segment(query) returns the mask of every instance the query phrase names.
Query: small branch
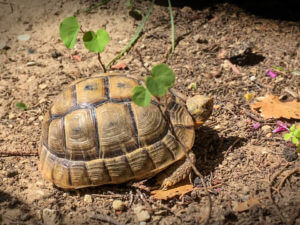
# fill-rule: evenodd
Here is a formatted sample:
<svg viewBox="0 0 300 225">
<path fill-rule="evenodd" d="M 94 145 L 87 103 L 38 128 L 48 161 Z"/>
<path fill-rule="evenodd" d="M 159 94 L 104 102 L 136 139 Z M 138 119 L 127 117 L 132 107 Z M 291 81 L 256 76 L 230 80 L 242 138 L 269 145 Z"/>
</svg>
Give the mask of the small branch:
<svg viewBox="0 0 300 225">
<path fill-rule="evenodd" d="M 230 153 L 228 152 L 231 152 L 232 148 L 242 139 L 238 137 L 227 150 L 225 153 L 225 157 L 226 156 Z"/>
<path fill-rule="evenodd" d="M 114 219 L 107 215 L 99 214 L 92 216 L 91 218 L 106 222 L 108 222 L 110 224 L 118 225 L 122 225 L 124 224 L 120 223 Z"/>
<path fill-rule="evenodd" d="M 275 207 L 276 210 L 283 224 L 287 224 L 287 219 L 283 216 L 279 207 L 276 203 L 274 199 L 273 200 L 272 191 L 273 184 L 275 180 L 284 170 L 289 164 L 286 164 L 282 169 L 273 176 L 269 183 L 268 194 L 269 199 L 270 199 Z M 269 177 L 270 179 L 270 174 Z"/>
<path fill-rule="evenodd" d="M 135 34 L 128 44 L 125 47 L 121 52 L 120 54 L 119 54 L 113 59 L 109 63 L 106 67 L 106 68 L 110 68 L 116 61 L 122 57 L 125 52 L 129 51 L 129 50 L 139 37 L 142 30 L 144 26 L 144 25 L 148 18 L 150 14 L 155 1 L 156 0 L 152 0 L 151 5 L 150 5 L 147 13 L 137 30 Z"/>
<path fill-rule="evenodd" d="M 282 180 L 278 186 L 277 191 L 278 189 L 278 193 L 279 192 L 285 182 L 291 175 L 295 173 L 299 173 L 300 172 L 300 168 L 298 168 L 300 167 L 296 168 L 289 172 Z"/>
<path fill-rule="evenodd" d="M 175 37 L 174 21 L 173 17 L 172 8 L 171 2 L 172 1 L 168 0 L 169 10 L 170 15 L 171 29 L 171 42 L 172 40 L 171 48 L 171 52 L 170 56 L 174 53 L 175 45 L 175 40 L 174 35 Z"/>
<path fill-rule="evenodd" d="M 80 31 L 83 33 L 85 33 L 82 28 L 82 26 L 80 26 Z"/>
<path fill-rule="evenodd" d="M 98 51 L 98 59 L 101 66 L 104 72 L 105 73 L 106 73 L 106 69 L 104 65 L 101 60 L 100 54 Z"/>
<path fill-rule="evenodd" d="M 244 114 L 254 120 L 258 122 L 264 122 L 264 120 L 249 112 L 245 110 L 243 110 Z"/>
<path fill-rule="evenodd" d="M 144 61 L 140 52 L 137 48 L 136 51 L 139 57 L 141 63 L 143 67 L 143 69 L 144 67 L 149 75 L 150 73 L 149 69 L 145 66 L 145 65 Z"/>
<path fill-rule="evenodd" d="M 36 152 L 0 152 L 0 157 L 4 157 L 19 156 L 24 156 L 22 157 L 29 156 L 38 156 L 38 153 Z"/>
</svg>

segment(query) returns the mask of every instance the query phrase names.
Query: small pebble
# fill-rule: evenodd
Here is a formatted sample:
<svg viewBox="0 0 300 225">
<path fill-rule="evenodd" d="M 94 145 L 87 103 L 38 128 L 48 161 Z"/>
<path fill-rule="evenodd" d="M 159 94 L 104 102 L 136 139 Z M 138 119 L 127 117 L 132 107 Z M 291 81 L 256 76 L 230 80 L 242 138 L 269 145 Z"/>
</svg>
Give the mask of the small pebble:
<svg viewBox="0 0 300 225">
<path fill-rule="evenodd" d="M 149 220 L 151 216 L 150 215 L 148 211 L 146 210 L 145 209 L 142 205 L 139 205 L 133 208 L 134 212 L 136 215 L 139 222 L 144 222 Z"/>
<path fill-rule="evenodd" d="M 49 225 L 55 225 L 60 224 L 58 213 L 56 210 L 48 209 L 50 208 L 44 208 L 42 214 L 42 218 L 44 223 L 42 224 Z"/>
<path fill-rule="evenodd" d="M 54 50 L 51 54 L 52 59 L 53 58 L 57 58 L 61 56 L 62 56 L 62 54 L 56 50 Z"/>
<path fill-rule="evenodd" d="M 32 48 L 29 48 L 28 51 L 29 54 L 34 54 L 35 52 L 36 51 Z"/>
<path fill-rule="evenodd" d="M 25 65 L 28 66 L 34 66 L 38 64 L 35 62 L 29 62 Z"/>
<path fill-rule="evenodd" d="M 28 41 L 30 39 L 30 35 L 26 34 L 22 35 L 19 35 L 17 38 L 18 40 L 23 41 Z"/>
<path fill-rule="evenodd" d="M 269 134 L 266 134 L 267 139 L 268 138 L 272 137 L 272 133 L 267 133 Z"/>
<path fill-rule="evenodd" d="M 263 125 L 265 126 L 262 126 L 261 130 L 262 128 L 262 131 L 266 132 L 270 132 L 272 130 L 271 126 L 267 125 Z"/>
<path fill-rule="evenodd" d="M 114 200 L 112 204 L 113 209 L 117 211 L 123 211 L 125 209 L 125 205 L 123 201 L 119 200 Z"/>
<path fill-rule="evenodd" d="M 253 81 L 257 78 L 255 76 L 251 76 L 250 79 L 252 81 Z"/>
<path fill-rule="evenodd" d="M 93 202 L 92 197 L 91 195 L 87 194 L 84 196 L 84 201 L 88 203 L 92 203 Z"/>
<path fill-rule="evenodd" d="M 15 117 L 17 116 L 13 113 L 9 113 L 9 116 L 8 116 L 10 120 L 17 118 Z"/>
</svg>

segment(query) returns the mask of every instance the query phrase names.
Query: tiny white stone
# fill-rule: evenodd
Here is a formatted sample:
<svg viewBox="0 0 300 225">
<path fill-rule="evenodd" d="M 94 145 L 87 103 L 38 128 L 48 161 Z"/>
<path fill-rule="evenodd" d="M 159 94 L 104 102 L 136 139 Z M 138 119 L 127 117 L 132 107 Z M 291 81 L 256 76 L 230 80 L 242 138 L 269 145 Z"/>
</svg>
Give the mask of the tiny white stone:
<svg viewBox="0 0 300 225">
<path fill-rule="evenodd" d="M 112 204 L 113 209 L 119 211 L 123 211 L 125 209 L 125 205 L 123 201 L 119 200 L 114 200 Z"/>
<path fill-rule="evenodd" d="M 251 76 L 250 79 L 252 81 L 253 81 L 257 78 L 255 76 Z"/>
<path fill-rule="evenodd" d="M 87 194 L 84 196 L 84 201 L 88 203 L 92 203 L 93 202 L 92 197 L 91 195 Z"/>
</svg>

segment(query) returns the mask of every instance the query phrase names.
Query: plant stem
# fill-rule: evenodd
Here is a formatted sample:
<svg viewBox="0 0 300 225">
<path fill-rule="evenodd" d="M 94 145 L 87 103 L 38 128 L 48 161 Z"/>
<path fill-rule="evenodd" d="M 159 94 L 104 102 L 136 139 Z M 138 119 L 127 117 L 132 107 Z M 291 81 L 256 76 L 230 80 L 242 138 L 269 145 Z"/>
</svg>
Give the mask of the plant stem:
<svg viewBox="0 0 300 225">
<path fill-rule="evenodd" d="M 171 27 L 171 36 L 172 46 L 172 50 L 170 56 L 174 53 L 175 45 L 175 35 L 174 20 L 172 10 L 171 0 L 168 0 L 169 8 L 170 17 Z"/>
<path fill-rule="evenodd" d="M 154 4 L 155 0 L 152 0 L 151 4 L 148 9 L 148 11 L 133 37 L 130 41 L 121 52 L 121 53 L 117 55 L 114 59 L 112 59 L 106 67 L 107 69 L 111 67 L 115 62 L 123 56 L 123 54 L 129 50 L 139 37 L 140 33 L 142 30 L 144 26 L 144 25 L 148 18 L 150 14 Z"/>
<path fill-rule="evenodd" d="M 106 69 L 104 65 L 101 60 L 100 54 L 98 51 L 98 59 L 100 64 L 103 69 L 104 73 L 106 73 Z"/>
<path fill-rule="evenodd" d="M 92 6 L 85 10 L 86 13 L 90 13 L 93 9 L 97 8 L 103 5 L 105 5 L 111 0 L 104 0 L 98 4 L 94 6 Z"/>
</svg>

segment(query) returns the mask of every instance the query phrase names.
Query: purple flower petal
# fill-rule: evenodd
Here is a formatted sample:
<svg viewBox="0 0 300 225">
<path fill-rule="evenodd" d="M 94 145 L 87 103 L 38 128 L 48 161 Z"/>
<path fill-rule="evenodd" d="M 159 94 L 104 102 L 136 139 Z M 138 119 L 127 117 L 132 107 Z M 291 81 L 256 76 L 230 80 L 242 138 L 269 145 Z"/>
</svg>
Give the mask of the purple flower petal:
<svg viewBox="0 0 300 225">
<path fill-rule="evenodd" d="M 253 123 L 253 128 L 256 129 L 257 129 L 261 126 L 260 125 L 259 123 L 255 123 L 254 125 Z"/>
<path fill-rule="evenodd" d="M 276 128 L 271 132 L 276 133 L 284 131 L 288 131 L 289 133 L 289 130 L 286 123 L 283 123 L 283 122 L 279 120 L 278 122 L 277 120 Z"/>
<path fill-rule="evenodd" d="M 277 76 L 277 74 L 269 69 L 267 71 L 267 75 L 271 77 L 272 78 L 276 78 Z"/>
</svg>

